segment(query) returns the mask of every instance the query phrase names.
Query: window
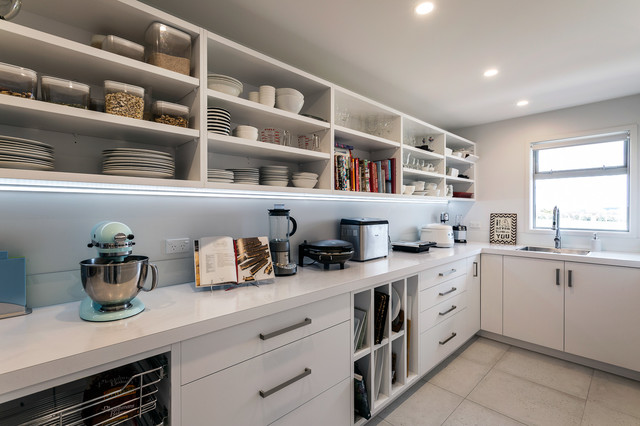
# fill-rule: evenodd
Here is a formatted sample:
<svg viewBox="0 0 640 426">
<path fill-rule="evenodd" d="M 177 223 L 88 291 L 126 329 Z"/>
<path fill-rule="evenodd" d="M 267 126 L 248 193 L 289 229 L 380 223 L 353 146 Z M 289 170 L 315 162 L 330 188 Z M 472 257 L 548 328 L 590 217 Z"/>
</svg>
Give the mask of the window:
<svg viewBox="0 0 640 426">
<path fill-rule="evenodd" d="M 533 166 L 532 207 L 533 229 L 551 228 L 553 207 L 557 205 L 560 210 L 560 224 L 562 229 L 597 231 L 629 231 L 630 181 L 629 153 L 630 147 L 630 133 L 626 131 L 567 139 L 534 143 L 531 145 Z"/>
</svg>

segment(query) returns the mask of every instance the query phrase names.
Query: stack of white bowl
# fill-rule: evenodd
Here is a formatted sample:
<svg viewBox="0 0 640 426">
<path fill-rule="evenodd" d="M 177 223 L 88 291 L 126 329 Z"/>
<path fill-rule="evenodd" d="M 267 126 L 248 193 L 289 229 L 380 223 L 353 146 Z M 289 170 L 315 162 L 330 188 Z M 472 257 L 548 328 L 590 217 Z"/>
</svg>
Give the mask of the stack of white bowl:
<svg viewBox="0 0 640 426">
<path fill-rule="evenodd" d="M 208 79 L 207 84 L 208 88 L 214 90 L 234 96 L 238 96 L 242 93 L 243 89 L 243 84 L 238 80 L 232 77 L 218 74 L 208 74 Z"/>
<path fill-rule="evenodd" d="M 210 132 L 225 135 L 229 135 L 231 126 L 230 119 L 231 115 L 227 110 L 220 108 L 213 107 L 209 107 L 207 110 L 207 130 Z"/>
<path fill-rule="evenodd" d="M 299 172 L 297 173 L 293 173 L 292 178 L 292 182 L 295 187 L 309 188 L 313 188 L 316 186 L 318 179 L 318 174 L 309 172 Z"/>
<path fill-rule="evenodd" d="M 275 107 L 277 108 L 285 110 L 296 114 L 300 112 L 304 103 L 304 97 L 302 93 L 294 89 L 290 88 L 279 88 L 276 90 Z"/>
<path fill-rule="evenodd" d="M 257 140 L 258 136 L 258 130 L 256 127 L 244 125 L 238 125 L 234 130 L 234 136 L 242 138 L 252 140 Z"/>
<path fill-rule="evenodd" d="M 259 102 L 264 105 L 272 107 L 275 105 L 276 97 L 276 89 L 272 86 L 264 85 L 259 87 Z"/>
</svg>

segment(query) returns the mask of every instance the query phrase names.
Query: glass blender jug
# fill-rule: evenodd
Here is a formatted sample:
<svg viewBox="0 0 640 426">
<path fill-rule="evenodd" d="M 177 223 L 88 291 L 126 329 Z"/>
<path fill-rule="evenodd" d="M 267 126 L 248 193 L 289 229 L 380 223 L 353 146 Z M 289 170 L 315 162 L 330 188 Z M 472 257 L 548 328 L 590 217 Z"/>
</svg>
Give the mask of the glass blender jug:
<svg viewBox="0 0 640 426">
<path fill-rule="evenodd" d="M 269 244 L 274 267 L 274 272 L 276 276 L 294 275 L 297 271 L 297 264 L 290 262 L 290 244 L 289 237 L 295 233 L 297 229 L 297 223 L 294 218 L 289 215 L 289 210 L 284 208 L 284 204 L 275 204 L 273 209 L 269 209 L 269 224 L 270 228 L 269 235 Z"/>
</svg>

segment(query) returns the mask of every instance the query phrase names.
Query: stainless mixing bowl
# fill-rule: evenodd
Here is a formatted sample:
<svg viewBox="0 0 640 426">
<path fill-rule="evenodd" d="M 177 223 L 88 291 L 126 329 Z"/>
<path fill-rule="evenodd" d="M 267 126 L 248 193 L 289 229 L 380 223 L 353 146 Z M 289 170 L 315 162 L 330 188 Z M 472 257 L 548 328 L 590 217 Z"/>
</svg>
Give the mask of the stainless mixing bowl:
<svg viewBox="0 0 640 426">
<path fill-rule="evenodd" d="M 147 256 L 126 256 L 123 262 L 116 262 L 107 258 L 94 258 L 80 261 L 82 285 L 85 291 L 94 302 L 100 305 L 102 311 L 116 311 L 128 308 L 132 299 L 142 290 L 151 292 L 157 285 L 158 271 L 156 265 L 149 263 Z M 152 281 L 151 288 L 147 289 L 144 287 L 149 267 L 152 272 Z"/>
</svg>

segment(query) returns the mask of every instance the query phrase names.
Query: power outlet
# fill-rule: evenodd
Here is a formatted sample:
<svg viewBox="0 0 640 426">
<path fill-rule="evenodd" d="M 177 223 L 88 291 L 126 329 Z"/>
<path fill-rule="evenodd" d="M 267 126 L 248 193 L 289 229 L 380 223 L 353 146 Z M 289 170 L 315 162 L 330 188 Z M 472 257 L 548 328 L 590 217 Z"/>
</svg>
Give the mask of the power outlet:
<svg viewBox="0 0 640 426">
<path fill-rule="evenodd" d="M 165 254 L 185 253 L 189 252 L 191 248 L 190 238 L 179 238 L 177 239 L 169 239 L 165 240 Z"/>
<path fill-rule="evenodd" d="M 477 222 L 472 221 L 472 223 L 471 221 L 469 227 L 473 229 L 478 229 L 480 228 L 480 224 L 481 223 Z"/>
</svg>

